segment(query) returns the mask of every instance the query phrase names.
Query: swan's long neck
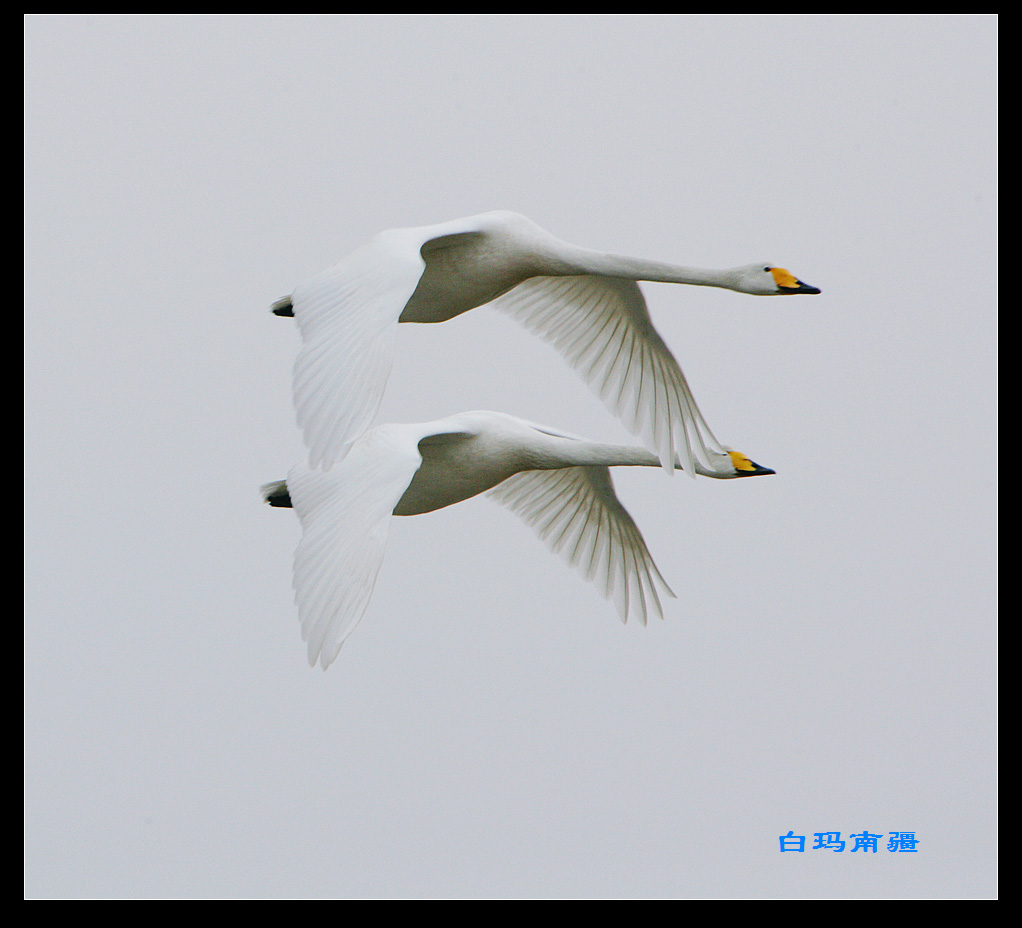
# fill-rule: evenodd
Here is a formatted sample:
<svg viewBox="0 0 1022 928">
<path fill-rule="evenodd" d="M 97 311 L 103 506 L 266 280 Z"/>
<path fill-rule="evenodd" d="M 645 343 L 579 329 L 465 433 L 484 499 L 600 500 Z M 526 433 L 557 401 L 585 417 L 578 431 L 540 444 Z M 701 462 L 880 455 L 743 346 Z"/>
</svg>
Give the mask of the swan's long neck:
<svg viewBox="0 0 1022 928">
<path fill-rule="evenodd" d="M 643 259 L 598 252 L 567 245 L 565 257 L 567 264 L 576 268 L 575 273 L 580 272 L 612 277 L 618 277 L 640 280 L 736 289 L 737 281 L 735 269 L 707 269 L 681 266 Z"/>
<path fill-rule="evenodd" d="M 659 458 L 645 448 L 566 439 L 555 436 L 549 436 L 553 441 L 529 462 L 536 469 L 552 469 L 568 466 L 631 466 L 662 467 Z M 696 460 L 695 471 L 699 475 L 716 478 L 735 475 L 732 467 L 727 466 L 726 470 L 718 471 L 710 470 Z M 675 459 L 675 470 L 684 470 L 680 461 Z M 727 458 L 722 455 L 722 462 L 727 462 Z"/>
<path fill-rule="evenodd" d="M 644 466 L 659 467 L 660 463 L 658 458 L 644 448 L 609 444 L 569 440 L 557 440 L 557 449 L 550 454 L 548 460 L 539 460 L 540 467 L 545 465 L 550 468 L 593 465 L 612 466 Z"/>
</svg>

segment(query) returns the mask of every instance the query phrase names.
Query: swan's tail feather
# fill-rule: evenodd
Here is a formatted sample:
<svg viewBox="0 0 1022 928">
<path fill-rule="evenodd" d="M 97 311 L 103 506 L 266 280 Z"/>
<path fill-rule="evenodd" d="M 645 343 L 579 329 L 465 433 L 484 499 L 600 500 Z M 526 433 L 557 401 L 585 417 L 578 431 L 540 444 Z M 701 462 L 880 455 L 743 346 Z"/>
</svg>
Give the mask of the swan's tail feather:
<svg viewBox="0 0 1022 928">
<path fill-rule="evenodd" d="M 271 507 L 284 508 L 293 508 L 287 485 L 286 480 L 281 480 L 265 484 L 261 488 L 261 493 L 265 502 L 267 502 Z"/>
<path fill-rule="evenodd" d="M 290 296 L 286 296 L 274 302 L 271 308 L 272 313 L 279 316 L 292 317 L 294 316 L 292 301 Z"/>
</svg>

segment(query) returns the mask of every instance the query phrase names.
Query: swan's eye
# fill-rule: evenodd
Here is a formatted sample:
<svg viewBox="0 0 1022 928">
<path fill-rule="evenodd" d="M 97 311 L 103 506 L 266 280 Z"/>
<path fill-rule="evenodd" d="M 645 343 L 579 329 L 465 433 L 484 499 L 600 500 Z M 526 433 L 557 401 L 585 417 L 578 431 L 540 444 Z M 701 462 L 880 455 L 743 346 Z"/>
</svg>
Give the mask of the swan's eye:
<svg viewBox="0 0 1022 928">
<path fill-rule="evenodd" d="M 771 271 L 771 267 L 770 266 L 766 266 L 763 268 L 764 272 L 769 272 Z"/>
</svg>

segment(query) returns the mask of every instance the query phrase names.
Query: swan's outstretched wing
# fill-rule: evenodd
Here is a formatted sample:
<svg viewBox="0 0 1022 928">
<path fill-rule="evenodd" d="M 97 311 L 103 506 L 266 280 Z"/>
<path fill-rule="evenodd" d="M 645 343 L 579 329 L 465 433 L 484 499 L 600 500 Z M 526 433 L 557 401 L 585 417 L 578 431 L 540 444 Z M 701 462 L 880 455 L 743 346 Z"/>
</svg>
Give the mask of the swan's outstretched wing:
<svg viewBox="0 0 1022 928">
<path fill-rule="evenodd" d="M 298 288 L 290 300 L 303 343 L 294 365 L 293 392 L 298 423 L 309 451 L 309 466 L 327 468 L 344 457 L 352 442 L 369 428 L 381 402 L 392 365 L 397 323 L 402 310 L 417 286 L 424 264 L 416 241 L 396 231 L 379 235 L 334 266 Z"/>
<path fill-rule="evenodd" d="M 337 656 L 346 637 L 350 634 L 366 609 L 382 562 L 393 510 L 422 462 L 414 443 L 398 444 L 387 439 L 386 431 L 375 429 L 353 445 L 345 457 L 328 470 L 298 466 L 287 475 L 287 490 L 302 527 L 302 538 L 295 553 L 293 582 L 303 637 L 307 642 L 310 666 L 319 659 L 324 671 Z"/>
<path fill-rule="evenodd" d="M 575 277 L 532 277 L 490 303 L 554 345 L 606 403 L 655 452 L 668 472 L 673 472 L 675 451 L 687 473 L 695 477 L 694 460 L 697 456 L 705 467 L 714 470 L 724 451 L 699 410 L 679 364 L 654 327 L 638 284 L 630 279 L 584 275 Z"/>
<path fill-rule="evenodd" d="M 657 587 L 670 596 L 675 596 L 657 568 L 637 526 L 616 496 L 608 466 L 589 465 L 550 470 L 524 471 L 509 478 L 487 493 L 523 518 L 555 551 L 563 554 L 571 565 L 583 571 L 587 579 L 598 581 L 605 597 L 612 598 L 623 621 L 633 614 L 645 625 L 650 610 L 662 618 L 663 613 Z"/>
</svg>

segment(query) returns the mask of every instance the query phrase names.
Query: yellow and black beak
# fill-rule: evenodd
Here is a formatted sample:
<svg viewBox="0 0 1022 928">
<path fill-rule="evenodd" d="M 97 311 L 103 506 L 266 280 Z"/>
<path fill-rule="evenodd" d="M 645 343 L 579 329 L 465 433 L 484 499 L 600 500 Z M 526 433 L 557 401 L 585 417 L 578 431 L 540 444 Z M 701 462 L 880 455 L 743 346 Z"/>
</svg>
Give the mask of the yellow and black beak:
<svg viewBox="0 0 1022 928">
<path fill-rule="evenodd" d="M 806 284 L 798 279 L 787 270 L 783 268 L 770 268 L 771 273 L 778 287 L 778 294 L 817 294 L 822 293 L 820 289 Z"/>
<path fill-rule="evenodd" d="M 760 466 L 744 455 L 736 451 L 727 451 L 736 472 L 735 477 L 742 477 L 776 474 L 774 470 Z"/>
</svg>

